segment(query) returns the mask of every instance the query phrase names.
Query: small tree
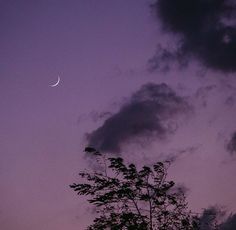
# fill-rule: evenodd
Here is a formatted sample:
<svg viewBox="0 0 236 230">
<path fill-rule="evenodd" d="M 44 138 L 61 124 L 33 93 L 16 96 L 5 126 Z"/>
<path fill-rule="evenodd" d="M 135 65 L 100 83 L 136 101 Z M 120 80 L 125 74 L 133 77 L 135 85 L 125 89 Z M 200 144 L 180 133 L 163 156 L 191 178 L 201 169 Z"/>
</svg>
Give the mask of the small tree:
<svg viewBox="0 0 236 230">
<path fill-rule="evenodd" d="M 93 224 L 88 227 L 89 230 L 102 230 L 106 229 L 117 230 L 170 230 L 187 230 L 198 229 L 197 218 L 192 215 L 187 209 L 184 192 L 179 189 L 175 189 L 175 182 L 166 180 L 167 172 L 167 164 L 160 162 L 155 163 L 152 167 L 144 166 L 139 170 L 134 164 L 126 165 L 121 157 L 109 158 L 95 150 L 93 153 L 101 167 L 93 172 L 83 171 L 79 175 L 86 180 L 86 183 L 73 184 L 69 186 L 80 195 L 89 196 L 88 202 L 95 205 L 98 215 Z"/>
</svg>

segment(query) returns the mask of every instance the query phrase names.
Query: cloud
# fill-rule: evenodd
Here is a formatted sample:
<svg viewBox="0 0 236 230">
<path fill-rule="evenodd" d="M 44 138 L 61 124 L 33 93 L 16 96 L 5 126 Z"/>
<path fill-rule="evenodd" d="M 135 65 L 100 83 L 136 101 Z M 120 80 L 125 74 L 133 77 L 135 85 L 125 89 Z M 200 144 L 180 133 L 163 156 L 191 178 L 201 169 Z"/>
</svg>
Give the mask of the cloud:
<svg viewBox="0 0 236 230">
<path fill-rule="evenodd" d="M 196 99 L 200 101 L 202 106 L 205 107 L 207 106 L 209 98 L 209 96 L 212 92 L 212 91 L 216 89 L 218 87 L 215 85 L 209 85 L 202 87 L 198 88 L 195 95 Z"/>
<path fill-rule="evenodd" d="M 153 9 L 157 17 L 162 23 L 162 28 L 167 32 L 171 32 L 177 35 L 179 39 L 174 50 L 172 49 L 159 47 L 156 54 L 150 61 L 151 69 L 160 69 L 160 65 L 164 63 L 166 69 L 170 63 L 176 61 L 183 66 L 192 58 L 193 58 L 199 61 L 208 68 L 225 72 L 232 72 L 236 71 L 236 24 L 233 19 L 236 11 L 236 7 L 232 1 L 226 0 L 157 0 L 152 6 Z"/>
<path fill-rule="evenodd" d="M 204 210 L 199 219 L 200 223 L 200 230 L 211 230 L 216 229 L 215 226 L 217 224 L 218 220 L 220 217 L 225 215 L 226 214 L 217 207 L 213 206 L 214 207 L 210 207 Z"/>
<path fill-rule="evenodd" d="M 132 95 L 128 102 L 123 105 L 118 112 L 107 118 L 101 127 L 88 134 L 88 138 L 89 146 L 92 146 L 102 151 L 107 151 L 115 153 L 119 153 L 121 149 L 121 145 L 127 141 L 131 141 L 139 137 L 155 137 L 161 139 L 165 138 L 169 134 L 174 132 L 175 130 L 173 123 L 176 121 L 172 120 L 179 114 L 184 112 L 189 109 L 187 102 L 181 97 L 176 95 L 176 94 L 167 84 L 157 84 L 149 83 L 144 85 L 136 92 Z"/>
<path fill-rule="evenodd" d="M 204 210 L 199 219 L 200 223 L 200 230 L 213 230 L 217 229 L 222 230 L 235 230 L 236 228 L 236 214 L 234 214 L 226 215 L 226 212 L 220 208 L 216 206 L 212 206 Z"/>
<path fill-rule="evenodd" d="M 226 147 L 226 149 L 227 149 L 229 153 L 233 154 L 236 153 L 236 132 L 234 132 L 231 137 L 231 138 Z"/>
<path fill-rule="evenodd" d="M 221 230 L 235 230 L 236 228 L 236 214 L 232 215 L 230 215 L 222 224 L 221 222 L 220 229 Z"/>
</svg>

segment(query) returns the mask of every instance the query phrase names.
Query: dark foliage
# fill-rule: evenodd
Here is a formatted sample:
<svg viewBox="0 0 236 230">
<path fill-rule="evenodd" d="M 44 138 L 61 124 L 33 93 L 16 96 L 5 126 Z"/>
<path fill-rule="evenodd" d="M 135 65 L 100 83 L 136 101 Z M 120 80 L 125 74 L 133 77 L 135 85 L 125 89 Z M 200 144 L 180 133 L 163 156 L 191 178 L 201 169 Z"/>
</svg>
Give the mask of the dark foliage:
<svg viewBox="0 0 236 230">
<path fill-rule="evenodd" d="M 95 156 L 100 166 L 99 170 L 92 172 L 83 171 L 79 174 L 87 183 L 75 183 L 69 186 L 80 195 L 84 195 L 89 197 L 88 201 L 96 207 L 98 217 L 94 220 L 93 224 L 88 227 L 89 230 L 102 230 L 106 229 L 119 230 L 165 230 L 169 229 L 176 230 L 187 230 L 198 229 L 198 219 L 188 211 L 184 193 L 179 189 L 174 189 L 175 182 L 166 180 L 167 172 L 167 163 L 157 162 L 152 167 L 144 166 L 139 170 L 134 164 L 126 165 L 121 157 L 113 158 L 107 158 L 102 154 L 96 154 Z"/>
</svg>

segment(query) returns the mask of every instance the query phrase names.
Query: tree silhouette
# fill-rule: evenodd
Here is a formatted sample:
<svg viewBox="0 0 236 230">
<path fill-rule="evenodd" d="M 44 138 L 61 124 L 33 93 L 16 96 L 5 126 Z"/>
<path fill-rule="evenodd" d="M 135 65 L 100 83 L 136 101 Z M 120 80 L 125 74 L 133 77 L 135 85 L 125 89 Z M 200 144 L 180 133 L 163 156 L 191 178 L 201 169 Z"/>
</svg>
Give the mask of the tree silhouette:
<svg viewBox="0 0 236 230">
<path fill-rule="evenodd" d="M 158 162 L 150 167 L 144 165 L 139 171 L 134 164 L 126 165 L 121 157 L 115 157 L 107 158 L 105 154 L 102 154 L 97 151 L 93 151 L 99 166 L 97 169 L 90 172 L 85 170 L 79 174 L 87 183 L 75 183 L 69 186 L 80 195 L 89 196 L 88 202 L 94 205 L 99 216 L 94 219 L 94 223 L 87 228 L 90 230 L 102 230 L 106 229 L 117 230 L 188 230 L 198 229 L 198 219 L 188 211 L 184 192 L 180 189 L 176 188 L 174 182 L 166 180 L 168 165 L 167 163 Z"/>
</svg>

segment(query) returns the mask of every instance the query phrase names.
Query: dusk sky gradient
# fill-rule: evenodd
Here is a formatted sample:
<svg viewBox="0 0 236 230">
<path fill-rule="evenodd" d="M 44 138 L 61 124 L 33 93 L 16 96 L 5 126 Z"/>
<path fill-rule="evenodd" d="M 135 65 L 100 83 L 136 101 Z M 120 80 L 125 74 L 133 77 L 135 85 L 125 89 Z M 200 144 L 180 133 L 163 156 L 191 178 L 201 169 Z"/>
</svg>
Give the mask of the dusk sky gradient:
<svg viewBox="0 0 236 230">
<path fill-rule="evenodd" d="M 0 172 L 0 228 L 4 230 L 82 230 L 90 223 L 94 214 L 84 198 L 79 197 L 69 188 L 69 184 L 79 181 L 78 173 L 85 168 L 93 168 L 82 149 L 89 143 L 111 154 L 120 154 L 127 160 L 140 165 L 144 163 L 149 164 L 168 159 L 173 161 L 169 171 L 169 178 L 186 187 L 189 206 L 196 213 L 212 205 L 222 206 L 229 212 L 236 212 L 235 196 L 236 192 L 236 126 L 235 122 L 236 112 L 236 41 L 235 12 L 231 7 L 226 28 L 221 17 L 222 5 L 196 16 L 208 20 L 197 23 L 198 27 L 189 24 L 183 25 L 184 17 L 176 22 L 176 15 L 167 12 L 162 0 L 151 9 L 150 5 L 156 1 L 142 0 L 20 0 L 0 0 L 0 88 L 1 125 L 0 134 L 1 151 Z M 49 87 L 57 81 L 58 74 L 62 80 L 57 87 Z M 206 6 L 199 0 L 198 13 Z M 217 41 L 208 49 L 209 45 L 217 34 Z M 185 4 L 188 0 L 174 0 L 175 5 L 180 2 Z M 211 20 L 218 22 L 216 26 Z"/>
</svg>

